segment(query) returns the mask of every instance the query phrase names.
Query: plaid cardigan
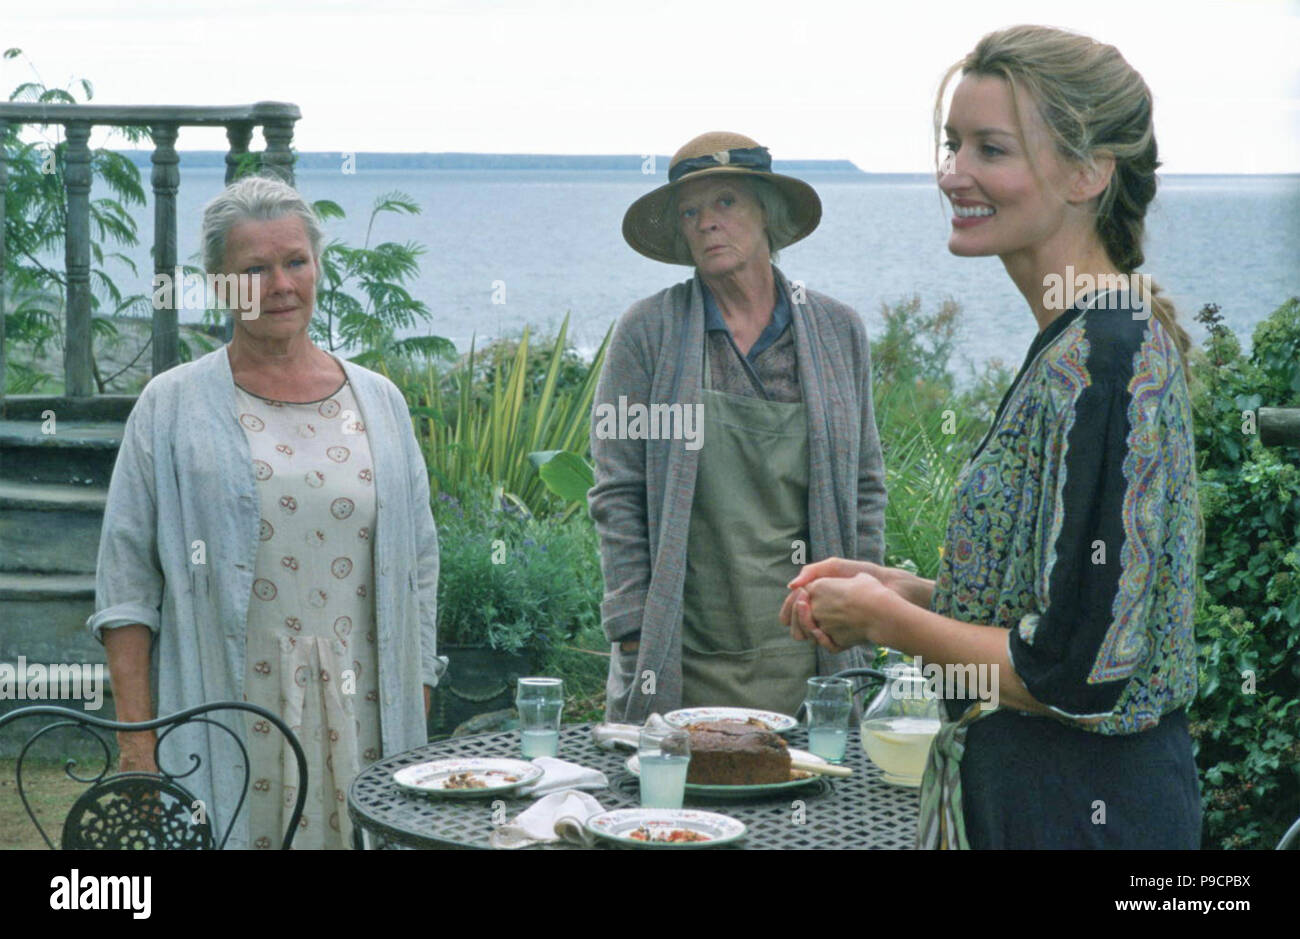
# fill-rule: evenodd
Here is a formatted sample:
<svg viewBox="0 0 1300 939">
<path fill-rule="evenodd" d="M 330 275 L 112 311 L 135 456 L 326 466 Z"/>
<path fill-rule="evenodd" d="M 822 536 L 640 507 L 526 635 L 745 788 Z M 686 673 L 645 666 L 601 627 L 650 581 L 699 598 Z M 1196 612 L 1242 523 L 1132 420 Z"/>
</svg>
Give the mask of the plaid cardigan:
<svg viewBox="0 0 1300 939">
<path fill-rule="evenodd" d="M 600 538 L 605 591 L 602 606 L 602 625 L 613 646 L 607 690 L 607 720 L 641 722 L 652 712 L 664 713 L 681 706 L 681 630 L 687 544 L 699 454 L 682 440 L 601 439 L 593 427 L 591 443 L 596 481 L 589 493 L 589 510 Z M 810 455 L 808 563 L 833 556 L 883 562 L 885 497 L 883 462 L 872 408 L 870 350 L 863 322 L 853 309 L 821 294 L 801 289 L 798 296 L 780 270 L 773 268 L 777 284 L 791 302 L 800 382 L 808 418 Z M 704 322 L 702 286 L 698 276 L 632 305 L 615 326 L 592 407 L 643 404 L 693 404 L 701 401 Z M 818 647 L 818 671 L 823 674 L 866 664 L 870 650 L 859 647 L 835 656 Z M 640 632 L 638 653 L 621 653 L 618 642 Z"/>
</svg>

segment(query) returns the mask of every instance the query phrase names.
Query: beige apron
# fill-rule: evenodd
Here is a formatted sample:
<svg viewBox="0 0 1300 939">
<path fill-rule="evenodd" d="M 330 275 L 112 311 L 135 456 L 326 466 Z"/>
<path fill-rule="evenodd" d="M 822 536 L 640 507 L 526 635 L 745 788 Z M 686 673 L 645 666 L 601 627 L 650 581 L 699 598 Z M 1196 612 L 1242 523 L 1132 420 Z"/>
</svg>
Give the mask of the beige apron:
<svg viewBox="0 0 1300 939">
<path fill-rule="evenodd" d="M 683 706 L 742 706 L 793 714 L 804 701 L 807 679 L 818 673 L 815 644 L 795 641 L 779 620 L 779 610 L 788 593 L 786 585 L 800 567 L 793 561 L 797 540 L 807 555 L 809 454 L 805 404 L 777 402 L 713 391 L 707 352 L 704 361 L 703 434 L 688 539 L 682 634 Z"/>
</svg>

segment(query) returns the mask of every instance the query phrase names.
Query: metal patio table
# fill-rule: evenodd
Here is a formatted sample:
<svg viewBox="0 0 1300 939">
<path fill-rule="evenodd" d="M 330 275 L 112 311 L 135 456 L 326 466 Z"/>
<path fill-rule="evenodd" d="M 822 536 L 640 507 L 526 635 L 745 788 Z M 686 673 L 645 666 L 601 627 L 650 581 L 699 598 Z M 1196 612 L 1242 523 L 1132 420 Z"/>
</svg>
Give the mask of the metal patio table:
<svg viewBox="0 0 1300 939">
<path fill-rule="evenodd" d="M 821 778 L 804 786 L 757 798 L 738 800 L 704 799 L 687 792 L 685 807 L 718 812 L 737 818 L 747 826 L 746 838 L 730 847 L 755 849 L 868 848 L 914 848 L 920 795 L 917 789 L 889 785 L 861 749 L 857 728 L 850 729 L 845 764 L 855 771 L 848 779 Z M 520 758 L 518 731 L 447 739 L 422 746 L 376 762 L 359 773 L 348 793 L 348 810 L 354 825 L 392 844 L 416 848 L 488 848 L 496 800 L 504 802 L 504 819 L 513 819 L 535 800 L 511 794 L 475 799 L 430 797 L 406 792 L 395 784 L 391 775 L 402 767 L 437 759 L 487 757 Z M 608 810 L 640 806 L 636 778 L 625 769 L 628 752 L 604 750 L 593 743 L 590 724 L 563 727 L 560 734 L 559 758 L 603 771 L 610 780 L 610 788 L 588 791 Z M 802 727 L 785 735 L 792 748 L 807 749 L 807 732 Z M 562 843 L 534 846 L 544 848 L 571 848 L 575 845 Z M 610 842 L 599 841 L 601 847 L 617 847 Z"/>
</svg>

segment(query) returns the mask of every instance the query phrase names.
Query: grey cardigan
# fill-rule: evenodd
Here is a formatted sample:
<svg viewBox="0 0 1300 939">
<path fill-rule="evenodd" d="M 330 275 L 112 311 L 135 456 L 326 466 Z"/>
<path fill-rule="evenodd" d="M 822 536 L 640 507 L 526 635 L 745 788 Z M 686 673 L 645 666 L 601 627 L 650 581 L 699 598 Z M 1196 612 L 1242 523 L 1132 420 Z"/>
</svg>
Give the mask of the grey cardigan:
<svg viewBox="0 0 1300 939">
<path fill-rule="evenodd" d="M 102 630 L 140 622 L 152 631 L 158 686 L 157 713 L 163 715 L 209 701 L 242 700 L 246 652 L 246 625 L 259 538 L 259 503 L 248 444 L 238 420 L 234 382 L 224 346 L 193 362 L 176 367 L 150 380 L 130 414 L 110 485 L 96 569 L 96 610 L 86 624 L 100 642 Z M 403 395 L 386 377 L 340 359 L 358 403 L 373 457 L 377 504 L 374 546 L 375 601 L 382 746 L 386 756 L 427 742 L 421 684 L 435 685 L 447 664 L 435 654 L 438 542 L 430 507 L 427 475 Z M 224 833 L 244 779 L 234 771 L 238 756 L 226 734 L 194 725 L 171 735 L 181 746 L 161 751 L 163 769 L 183 773 L 193 752 L 203 760 L 196 772 L 181 781 L 209 806 L 209 819 Z M 228 847 L 247 847 L 245 809 L 233 829 Z M 197 540 L 204 542 L 205 563 L 194 564 Z"/>
<path fill-rule="evenodd" d="M 681 706 L 681 630 L 687 542 L 699 452 L 679 440 L 600 439 L 593 428 L 591 443 L 596 481 L 589 493 L 589 508 L 600 538 L 604 584 L 602 619 L 607 638 L 613 643 L 606 704 L 607 720 L 638 722 Z M 801 302 L 784 274 L 773 268 L 777 283 L 791 302 L 800 383 L 808 415 L 810 463 L 808 562 L 834 556 L 883 561 L 885 492 L 883 464 L 872 405 L 869 343 L 862 320 L 851 308 L 819 293 L 805 291 Z M 693 404 L 700 400 L 704 338 L 703 290 L 698 276 L 635 304 L 618 320 L 592 406 L 631 404 Z M 822 674 L 866 664 L 866 650 L 859 648 L 835 656 L 818 648 L 818 670 Z M 640 632 L 639 652 L 620 653 L 618 641 Z"/>
</svg>

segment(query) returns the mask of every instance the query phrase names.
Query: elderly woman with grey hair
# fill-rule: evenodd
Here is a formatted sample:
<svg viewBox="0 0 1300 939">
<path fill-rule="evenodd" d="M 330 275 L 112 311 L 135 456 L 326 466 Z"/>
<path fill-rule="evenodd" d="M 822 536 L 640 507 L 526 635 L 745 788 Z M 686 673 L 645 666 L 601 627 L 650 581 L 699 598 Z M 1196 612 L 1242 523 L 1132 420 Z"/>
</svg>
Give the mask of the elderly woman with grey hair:
<svg viewBox="0 0 1300 939">
<path fill-rule="evenodd" d="M 247 700 L 279 713 L 298 735 L 308 757 L 308 795 L 296 847 L 348 847 L 351 831 L 344 804 L 346 789 L 362 765 L 424 742 L 429 692 L 446 665 L 436 654 L 437 535 L 429 506 L 428 478 L 403 396 L 388 379 L 317 348 L 308 334 L 320 269 L 321 229 L 311 208 L 293 188 L 278 180 L 250 176 L 228 187 L 204 209 L 202 243 L 207 272 L 237 276 L 250 307 L 232 310 L 235 334 L 227 346 L 153 377 L 129 416 L 109 490 L 96 573 L 96 610 L 86 625 L 105 644 L 119 720 L 140 721 L 153 717 L 149 673 L 156 666 L 159 712 L 167 713 L 214 700 Z M 186 727 L 167 737 L 160 749 L 152 732 L 120 735 L 122 769 L 185 773 L 192 752 L 202 761 L 186 781 L 205 804 L 215 831 L 231 824 L 243 783 L 237 746 L 224 734 L 207 727 Z M 243 729 L 252 765 L 250 793 L 233 825 L 230 847 L 268 847 L 279 844 L 296 794 L 296 765 L 263 721 Z"/>
<path fill-rule="evenodd" d="M 772 172 L 768 150 L 736 133 L 707 133 L 685 144 L 671 160 L 668 183 L 637 200 L 625 214 L 623 236 L 635 250 L 655 260 L 694 266 L 694 277 L 635 304 L 616 325 L 594 400 L 592 441 L 596 480 L 588 501 L 600 537 L 605 590 L 601 617 L 613 650 L 607 686 L 607 718 L 632 722 L 683 706 L 737 706 L 793 713 L 804 699 L 807 678 L 866 663 L 860 648 L 838 655 L 793 640 L 778 618 L 789 582 L 807 562 L 841 554 L 878 563 L 882 559 L 885 498 L 882 458 L 872 407 L 869 345 L 861 318 L 850 307 L 788 280 L 772 263 L 776 251 L 809 235 L 820 221 L 821 202 L 809 184 Z"/>
</svg>

